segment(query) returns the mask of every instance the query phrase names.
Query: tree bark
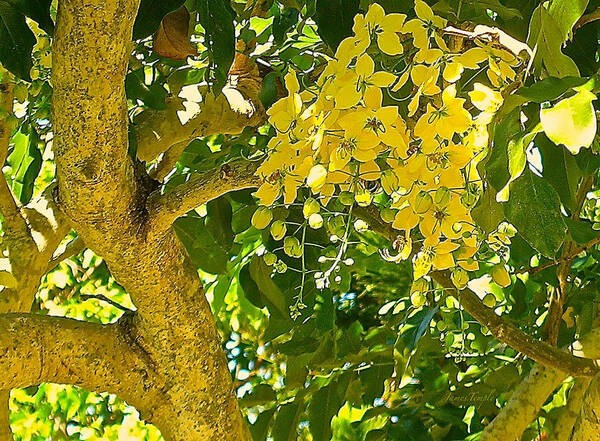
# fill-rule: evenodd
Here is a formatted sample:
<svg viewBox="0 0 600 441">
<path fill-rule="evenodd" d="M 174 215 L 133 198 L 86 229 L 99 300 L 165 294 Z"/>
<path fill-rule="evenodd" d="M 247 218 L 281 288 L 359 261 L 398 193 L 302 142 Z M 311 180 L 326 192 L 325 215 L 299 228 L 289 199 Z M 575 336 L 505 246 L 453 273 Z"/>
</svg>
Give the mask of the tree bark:
<svg viewBox="0 0 600 441">
<path fill-rule="evenodd" d="M 157 425 L 167 440 L 249 440 L 249 434 L 232 389 L 232 383 L 213 318 L 196 271 L 171 227 L 153 231 L 148 221 L 147 197 L 156 187 L 143 168 L 127 155 L 127 112 L 124 84 L 133 23 L 138 5 L 136 0 L 62 0 L 59 5 L 53 52 L 53 119 L 55 134 L 55 153 L 59 189 L 58 202 L 86 245 L 104 258 L 113 275 L 127 289 L 139 311 L 129 329 L 134 341 L 153 363 L 152 377 L 165 382 L 161 398 L 153 408 L 142 413 L 143 417 Z"/>
</svg>

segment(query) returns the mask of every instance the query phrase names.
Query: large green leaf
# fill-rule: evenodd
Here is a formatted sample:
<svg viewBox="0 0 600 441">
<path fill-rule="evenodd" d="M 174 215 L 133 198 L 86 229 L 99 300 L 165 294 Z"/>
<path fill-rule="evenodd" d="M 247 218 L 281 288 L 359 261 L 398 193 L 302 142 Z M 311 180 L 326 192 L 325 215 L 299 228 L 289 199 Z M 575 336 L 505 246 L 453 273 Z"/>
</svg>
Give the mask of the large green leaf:
<svg viewBox="0 0 600 441">
<path fill-rule="evenodd" d="M 275 413 L 275 409 L 271 409 L 263 412 L 259 415 L 255 423 L 249 426 L 253 441 L 265 441 L 267 438 L 269 427 Z"/>
<path fill-rule="evenodd" d="M 576 209 L 576 203 L 575 196 L 579 179 L 581 177 L 581 173 L 576 161 L 575 156 L 571 155 L 567 150 L 552 143 L 544 134 L 540 134 L 535 140 L 535 144 L 538 148 L 541 154 L 544 178 L 552 185 L 559 195 L 562 202 L 571 212 Z"/>
<path fill-rule="evenodd" d="M 289 315 L 286 298 L 283 292 L 271 277 L 271 268 L 266 265 L 261 257 L 254 256 L 249 265 L 243 267 L 248 269 L 248 274 L 256 286 L 258 292 L 250 291 L 251 283 L 243 283 L 242 276 L 244 272 L 240 271 L 240 281 L 244 288 L 244 292 L 255 305 L 262 307 L 271 305 L 275 307 L 280 314 L 285 317 Z"/>
<path fill-rule="evenodd" d="M 0 62 L 5 68 L 16 76 L 30 82 L 30 71 L 32 64 L 31 52 L 36 41 L 35 37 L 26 22 L 25 15 L 16 8 L 12 3 L 4 0 L 0 0 Z"/>
<path fill-rule="evenodd" d="M 570 39 L 573 26 L 584 13 L 589 2 L 589 0 L 553 0 L 549 5 L 548 11 L 555 21 L 558 26 L 563 43 L 569 39 Z"/>
<path fill-rule="evenodd" d="M 560 203 L 559 196 L 550 184 L 527 169 L 522 176 L 511 184 L 511 196 L 504 209 L 507 220 L 515 226 L 522 237 L 536 250 L 548 258 L 554 258 L 565 238 L 566 226 L 560 210 Z"/>
<path fill-rule="evenodd" d="M 328 385 L 318 390 L 312 397 L 308 411 L 310 430 L 314 441 L 329 441 L 332 435 L 331 422 L 332 418 L 337 414 L 344 401 L 345 390 L 341 389 L 337 381 L 328 383 Z"/>
<path fill-rule="evenodd" d="M 302 397 L 297 396 L 294 402 L 283 405 L 279 410 L 275 418 L 275 420 L 271 435 L 274 441 L 297 441 L 297 428 L 300 416 L 304 408 L 304 403 Z"/>
<path fill-rule="evenodd" d="M 318 26 L 318 33 L 326 44 L 334 51 L 343 39 L 351 35 L 354 16 L 358 13 L 359 4 L 359 0 L 316 0 L 316 11 L 314 19 Z M 332 21 L 335 16 L 335 22 Z"/>
<path fill-rule="evenodd" d="M 235 29 L 234 22 L 235 14 L 229 5 L 229 1 L 221 0 L 197 0 L 197 6 L 200 22 L 204 30 L 204 44 L 207 48 L 211 65 L 210 73 L 213 90 L 215 93 L 220 91 L 227 81 L 227 76 L 234 59 L 235 51 Z"/>
<path fill-rule="evenodd" d="M 493 144 L 486 160 L 482 163 L 480 172 L 484 175 L 486 180 L 496 191 L 500 191 L 510 181 L 508 149 L 510 140 L 520 132 L 520 124 L 519 120 L 520 114 L 520 107 L 516 107 L 495 126 L 493 134 Z"/>
<path fill-rule="evenodd" d="M 589 147 L 593 142 L 596 132 L 597 125 L 595 113 L 592 103 L 596 98 L 594 94 L 587 90 L 581 90 L 574 95 L 568 98 L 563 99 L 552 107 L 540 110 L 540 119 L 542 127 L 549 139 L 556 144 L 563 144 L 572 154 L 577 154 L 582 147 Z"/>
<path fill-rule="evenodd" d="M 140 39 L 145 38 L 153 34 L 159 27 L 164 16 L 171 12 L 176 10 L 184 4 L 186 0 L 141 0 L 133 31 L 133 39 Z"/>
<path fill-rule="evenodd" d="M 504 220 L 503 206 L 496 201 L 496 192 L 488 186 L 481 196 L 476 206 L 472 209 L 471 214 L 476 224 L 484 230 L 484 232 L 489 233 L 495 230 L 500 223 Z"/>
<path fill-rule="evenodd" d="M 566 92 L 570 90 L 574 87 L 580 86 L 587 82 L 588 78 L 574 77 L 567 76 L 562 78 L 549 77 L 535 83 L 527 87 L 521 87 L 515 93 L 531 101 L 541 103 L 548 101 L 552 101 L 558 98 Z"/>
<path fill-rule="evenodd" d="M 13 143 L 14 147 L 11 153 L 7 159 L 7 163 L 11 168 L 11 172 L 8 180 L 15 196 L 22 204 L 26 204 L 30 201 L 33 194 L 34 184 L 42 165 L 42 156 L 38 147 L 39 137 L 35 131 L 31 130 L 29 136 L 23 134 L 19 131 L 13 138 Z"/>
<path fill-rule="evenodd" d="M 211 233 L 210 229 L 206 227 L 204 219 L 196 216 L 186 216 L 176 220 L 173 226 L 176 233 L 186 248 L 189 255 L 193 263 L 198 267 L 207 272 L 215 274 L 220 274 L 226 272 L 230 247 L 216 239 Z"/>
<path fill-rule="evenodd" d="M 567 76 L 579 76 L 579 71 L 574 61 L 562 52 L 562 45 L 564 41 L 560 25 L 544 6 L 544 4 L 540 4 L 532 14 L 529 29 L 529 33 L 527 41 L 528 45 L 535 50 L 535 56 L 533 64 L 538 71 L 545 69 L 550 76 L 561 78 Z"/>
<path fill-rule="evenodd" d="M 54 28 L 54 24 L 50 16 L 50 7 L 53 0 L 3 0 L 3 2 L 10 4 L 15 9 L 36 22 L 42 30 L 46 31 L 50 36 L 53 32 Z"/>
</svg>

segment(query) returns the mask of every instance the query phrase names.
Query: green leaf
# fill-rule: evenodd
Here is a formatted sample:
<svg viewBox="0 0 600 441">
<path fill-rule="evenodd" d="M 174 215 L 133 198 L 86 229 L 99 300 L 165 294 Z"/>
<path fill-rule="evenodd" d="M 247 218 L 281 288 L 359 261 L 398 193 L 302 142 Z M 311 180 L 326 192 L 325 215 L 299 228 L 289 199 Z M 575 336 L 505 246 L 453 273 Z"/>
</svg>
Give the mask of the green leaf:
<svg viewBox="0 0 600 441">
<path fill-rule="evenodd" d="M 502 205 L 496 201 L 496 192 L 488 186 L 481 196 L 476 206 L 472 209 L 471 214 L 473 219 L 478 226 L 482 228 L 484 232 L 489 233 L 495 230 L 499 224 L 504 220 L 504 214 Z"/>
<path fill-rule="evenodd" d="M 267 438 L 269 427 L 275 413 L 275 409 L 271 409 L 261 413 L 258 417 L 254 424 L 249 426 L 253 441 L 265 441 Z"/>
<path fill-rule="evenodd" d="M 5 0 L 0 0 L 0 62 L 5 68 L 16 76 L 26 81 L 30 81 L 30 70 L 33 65 L 31 55 L 32 50 L 36 40 L 34 35 L 26 23 L 25 15 L 15 7 L 13 3 Z"/>
<path fill-rule="evenodd" d="M 224 196 L 210 201 L 207 205 L 207 214 L 205 224 L 206 227 L 217 242 L 221 244 L 226 249 L 231 249 L 233 243 L 234 235 L 231 224 L 232 222 L 232 209 L 228 200 Z"/>
<path fill-rule="evenodd" d="M 560 26 L 555 19 L 541 3 L 534 11 L 531 17 L 527 42 L 529 46 L 535 50 L 535 55 L 533 64 L 537 71 L 547 70 L 548 75 L 561 78 L 567 76 L 579 76 L 579 71 L 574 61 L 563 53 L 561 49 L 564 41 Z"/>
<path fill-rule="evenodd" d="M 276 417 L 271 435 L 274 441 L 297 441 L 297 428 L 300 416 L 304 409 L 303 396 L 297 396 L 294 402 L 286 404 L 280 407 Z"/>
<path fill-rule="evenodd" d="M 36 22 L 42 30 L 46 31 L 51 36 L 55 27 L 50 15 L 50 7 L 52 3 L 52 0 L 3 0 L 1 1 L 11 5 L 15 9 Z"/>
<path fill-rule="evenodd" d="M 575 220 L 570 218 L 566 218 L 565 220 L 571 237 L 577 244 L 582 245 L 586 244 L 600 235 L 600 232 L 593 229 L 591 223 L 587 221 L 583 220 Z"/>
<path fill-rule="evenodd" d="M 359 5 L 359 0 L 316 0 L 316 11 L 314 19 L 318 27 L 318 33 L 326 44 L 335 52 L 340 42 L 345 38 L 351 35 L 354 17 L 358 13 Z M 335 23 L 332 23 L 332 17 L 335 17 Z"/>
<path fill-rule="evenodd" d="M 9 179 L 12 191 L 21 204 L 27 204 L 31 199 L 33 192 L 35 180 L 39 173 L 42 163 L 42 156 L 38 147 L 39 137 L 35 131 L 31 128 L 29 136 L 23 134 L 19 132 L 13 137 L 14 148 L 6 161 L 11 168 Z"/>
<path fill-rule="evenodd" d="M 239 401 L 242 407 L 251 407 L 259 405 L 264 405 L 277 400 L 277 396 L 275 392 L 272 387 L 266 384 L 260 384 L 255 386 L 251 392 L 243 396 Z"/>
<path fill-rule="evenodd" d="M 314 441 L 329 441 L 332 435 L 331 422 L 332 418 L 337 414 L 344 401 L 345 390 L 341 390 L 337 382 L 331 382 L 326 386 L 318 390 L 312 397 L 308 411 L 309 424 L 311 433 Z"/>
<path fill-rule="evenodd" d="M 154 83 L 148 86 L 144 82 L 144 74 L 143 69 L 138 69 L 138 70 L 131 72 L 126 76 L 125 83 L 127 98 L 135 101 L 137 99 L 143 101 L 145 105 L 153 109 L 162 110 L 166 109 L 165 99 L 166 99 L 168 92 L 160 83 Z"/>
<path fill-rule="evenodd" d="M 566 227 L 563 216 L 560 211 L 560 203 L 559 196 L 550 184 L 527 169 L 523 175 L 511 184 L 511 196 L 504 208 L 506 219 L 515 226 L 522 237 L 536 250 L 548 258 L 554 258 L 562 244 L 565 237 Z"/>
<path fill-rule="evenodd" d="M 196 216 L 186 216 L 176 220 L 173 226 L 175 231 L 185 247 L 193 263 L 202 270 L 214 274 L 221 274 L 226 272 L 230 249 L 224 244 L 216 240 L 204 223 L 204 219 Z"/>
<path fill-rule="evenodd" d="M 162 20 L 165 15 L 178 9 L 185 3 L 185 0 L 141 0 L 133 31 L 133 38 L 137 40 L 145 38 L 153 34 L 159 27 Z"/>
<path fill-rule="evenodd" d="M 276 43 L 280 45 L 284 42 L 287 33 L 292 27 L 298 23 L 299 13 L 298 9 L 290 8 L 284 8 L 281 12 L 274 17 L 273 24 L 273 36 Z"/>
<path fill-rule="evenodd" d="M 576 202 L 575 197 L 579 180 L 581 173 L 576 161 L 576 157 L 570 154 L 567 150 L 552 143 L 544 134 L 540 134 L 535 140 L 535 144 L 539 150 L 542 158 L 543 174 L 544 178 L 552 185 L 559 195 L 563 205 L 573 212 L 576 208 Z"/>
<path fill-rule="evenodd" d="M 200 23 L 204 29 L 204 44 L 208 51 L 211 68 L 210 70 L 213 92 L 219 93 L 226 82 L 228 73 L 234 59 L 235 51 L 235 29 L 234 22 L 235 14 L 229 5 L 229 1 L 221 0 L 198 0 L 197 3 Z"/>
<path fill-rule="evenodd" d="M 263 258 L 256 256 L 254 256 L 247 267 L 248 267 L 250 277 L 255 283 L 259 291 L 261 299 L 265 299 L 277 309 L 279 313 L 285 317 L 288 317 L 288 305 L 284 294 L 271 277 L 271 268 L 265 264 Z M 264 300 L 260 300 L 265 304 Z"/>
<path fill-rule="evenodd" d="M 586 78 L 568 76 L 561 78 L 549 77 L 535 83 L 530 86 L 519 88 L 515 93 L 531 101 L 538 103 L 542 103 L 548 101 L 552 101 L 558 98 L 566 92 L 574 88 L 584 84 L 589 80 Z"/>
<path fill-rule="evenodd" d="M 570 97 L 562 100 L 550 108 L 540 110 L 540 120 L 544 131 L 550 140 L 556 144 L 563 144 L 572 154 L 577 154 L 582 147 L 589 147 L 593 142 L 596 132 L 597 123 L 594 109 L 591 102 L 597 98 L 594 94 L 586 90 L 582 90 Z"/>
<path fill-rule="evenodd" d="M 571 37 L 571 33 L 573 26 L 584 13 L 589 2 L 589 0 L 553 0 L 549 5 L 548 12 L 554 19 L 560 32 L 563 42 L 567 41 Z"/>
<path fill-rule="evenodd" d="M 490 153 L 482 165 L 483 169 L 479 171 L 484 174 L 487 181 L 496 191 L 500 191 L 508 183 L 510 178 L 509 167 L 508 148 L 510 140 L 520 132 L 520 124 L 519 120 L 520 112 L 520 107 L 516 107 L 494 127 L 493 142 Z"/>
</svg>

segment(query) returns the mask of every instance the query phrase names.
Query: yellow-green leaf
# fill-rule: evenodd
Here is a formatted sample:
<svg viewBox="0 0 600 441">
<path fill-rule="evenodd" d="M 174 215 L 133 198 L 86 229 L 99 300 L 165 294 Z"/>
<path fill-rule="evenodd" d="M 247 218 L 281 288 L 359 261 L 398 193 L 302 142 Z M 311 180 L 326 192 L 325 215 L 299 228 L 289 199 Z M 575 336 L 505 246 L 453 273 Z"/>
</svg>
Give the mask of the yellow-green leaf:
<svg viewBox="0 0 600 441">
<path fill-rule="evenodd" d="M 572 154 L 577 154 L 582 147 L 589 147 L 592 143 L 596 133 L 596 119 L 592 101 L 597 98 L 594 94 L 586 90 L 582 90 L 570 97 L 562 100 L 552 107 L 541 110 L 540 117 L 542 128 L 550 140 L 556 144 L 563 144 Z"/>
</svg>

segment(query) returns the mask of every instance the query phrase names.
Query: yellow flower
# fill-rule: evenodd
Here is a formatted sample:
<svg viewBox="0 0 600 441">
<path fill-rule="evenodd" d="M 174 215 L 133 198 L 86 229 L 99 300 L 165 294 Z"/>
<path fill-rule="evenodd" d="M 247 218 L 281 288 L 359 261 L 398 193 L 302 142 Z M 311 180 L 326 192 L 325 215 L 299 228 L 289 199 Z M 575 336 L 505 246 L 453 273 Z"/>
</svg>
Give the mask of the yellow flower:
<svg viewBox="0 0 600 441">
<path fill-rule="evenodd" d="M 279 100 L 271 106 L 267 112 L 269 116 L 269 121 L 280 133 L 285 133 L 294 127 L 301 112 L 303 103 L 299 92 L 299 84 L 295 73 L 292 69 L 285 77 L 285 84 L 289 95 Z"/>
<path fill-rule="evenodd" d="M 494 113 L 499 109 L 503 102 L 503 98 L 500 93 L 480 83 L 475 83 L 473 91 L 468 94 L 473 104 L 480 110 L 485 112 Z"/>
<path fill-rule="evenodd" d="M 435 140 L 437 136 L 443 140 L 450 140 L 455 133 L 463 133 L 471 126 L 471 116 L 467 110 L 463 107 L 464 99 L 456 97 L 456 90 L 455 85 L 450 85 L 442 92 L 442 106 L 438 109 L 429 103 L 426 113 L 419 118 L 414 130 L 415 135 L 423 140 L 422 148 L 425 153 L 431 153 L 439 144 Z"/>
<path fill-rule="evenodd" d="M 420 231 L 426 238 L 433 237 L 438 237 L 442 234 L 448 239 L 454 239 L 459 238 L 466 229 L 463 222 L 472 222 L 468 210 L 461 204 L 459 196 L 453 195 L 447 204 L 438 204 L 434 203 L 433 207 L 424 214 L 419 226 Z"/>
<path fill-rule="evenodd" d="M 447 240 L 439 242 L 439 238 L 433 237 L 427 237 L 424 242 L 422 253 L 430 259 L 433 267 L 438 270 L 448 269 L 455 266 L 454 258 L 452 252 L 458 248 L 460 244 Z"/>
<path fill-rule="evenodd" d="M 347 109 L 357 105 L 364 96 L 367 107 L 380 106 L 382 99 L 382 95 L 380 87 L 388 87 L 395 81 L 396 77 L 391 73 L 382 71 L 378 72 L 374 72 L 375 66 L 373 60 L 368 54 L 363 54 L 358 59 L 355 67 L 355 71 L 354 75 L 350 74 L 344 78 L 344 85 L 339 89 L 338 94 L 335 99 L 336 108 L 341 109 Z"/>
<path fill-rule="evenodd" d="M 377 43 L 380 50 L 389 55 L 397 55 L 403 53 L 403 47 L 398 34 L 402 32 L 406 15 L 402 14 L 390 14 L 386 15 L 384 10 L 378 3 L 373 3 L 369 8 L 365 16 L 360 15 L 356 16 L 353 28 L 355 33 L 359 33 L 366 28 L 370 34 L 377 36 Z"/>
</svg>

